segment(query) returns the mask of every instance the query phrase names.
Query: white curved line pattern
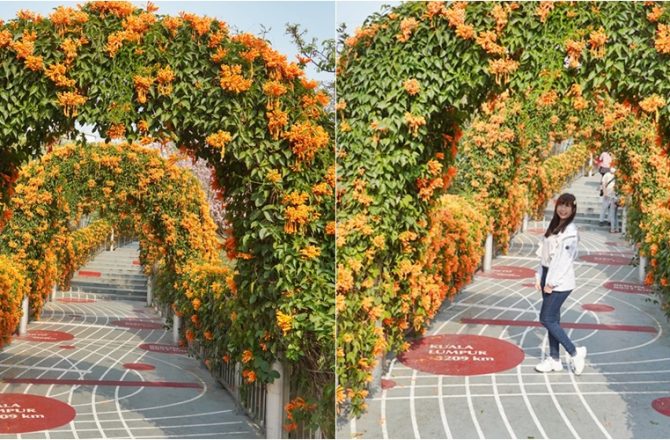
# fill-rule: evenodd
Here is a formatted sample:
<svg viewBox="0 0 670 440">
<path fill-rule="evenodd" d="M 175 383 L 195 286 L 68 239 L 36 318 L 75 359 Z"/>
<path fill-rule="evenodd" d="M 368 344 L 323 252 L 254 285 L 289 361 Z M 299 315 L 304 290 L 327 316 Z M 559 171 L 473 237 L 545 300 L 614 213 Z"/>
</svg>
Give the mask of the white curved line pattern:
<svg viewBox="0 0 670 440">
<path fill-rule="evenodd" d="M 23 338 L 16 338 L 0 352 L 0 379 L 14 378 L 29 381 L 25 383 L 0 382 L 0 393 L 23 393 L 55 398 L 72 406 L 76 412 L 75 418 L 67 424 L 37 433 L 13 434 L 0 434 L 0 439 L 29 438 L 244 438 L 258 438 L 259 434 L 229 396 L 196 360 L 185 355 L 148 352 L 139 348 L 139 344 L 172 344 L 172 334 L 162 329 L 139 329 L 114 326 L 111 322 L 125 318 L 158 321 L 158 316 L 150 310 L 134 310 L 145 305 L 141 302 L 106 299 L 95 294 L 58 292 L 57 297 L 69 296 L 96 299 L 90 303 L 48 301 L 40 321 L 30 322 L 28 330 L 60 331 L 72 334 L 75 339 L 59 342 L 31 342 Z M 100 380 L 117 381 L 144 381 L 165 382 L 168 386 L 156 387 L 101 385 Z M 148 363 L 154 366 L 153 370 L 131 370 L 124 367 L 125 363 Z M 64 384 L 63 380 L 84 380 L 86 384 L 76 385 Z M 33 383 L 31 379 L 46 379 L 52 384 L 46 385 Z M 182 383 L 192 384 L 195 388 L 176 387 Z M 74 349 L 60 349 L 60 345 L 72 345 Z"/>
</svg>

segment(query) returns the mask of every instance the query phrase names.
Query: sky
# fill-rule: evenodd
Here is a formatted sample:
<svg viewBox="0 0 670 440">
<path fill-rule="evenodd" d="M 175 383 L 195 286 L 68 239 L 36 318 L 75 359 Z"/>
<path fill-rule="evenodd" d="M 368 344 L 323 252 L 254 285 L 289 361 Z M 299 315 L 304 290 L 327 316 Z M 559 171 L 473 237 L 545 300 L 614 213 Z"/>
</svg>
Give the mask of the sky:
<svg viewBox="0 0 670 440">
<path fill-rule="evenodd" d="M 159 8 L 157 14 L 168 15 L 178 15 L 181 10 L 223 20 L 234 30 L 261 35 L 264 29 L 271 29 L 264 36 L 270 42 L 273 48 L 288 56 L 289 61 L 294 61 L 298 50 L 284 30 L 287 23 L 299 23 L 302 29 L 308 31 L 307 40 L 316 37 L 319 41 L 336 38 L 335 1 L 325 1 L 152 1 Z M 18 10 L 25 9 L 47 16 L 59 5 L 74 7 L 83 1 L 0 1 L 0 19 L 7 21 L 15 17 Z M 321 81 L 334 81 L 333 74 L 318 72 L 308 65 L 306 71 L 307 77 Z M 146 1 L 132 1 L 137 7 L 146 7 Z"/>
</svg>

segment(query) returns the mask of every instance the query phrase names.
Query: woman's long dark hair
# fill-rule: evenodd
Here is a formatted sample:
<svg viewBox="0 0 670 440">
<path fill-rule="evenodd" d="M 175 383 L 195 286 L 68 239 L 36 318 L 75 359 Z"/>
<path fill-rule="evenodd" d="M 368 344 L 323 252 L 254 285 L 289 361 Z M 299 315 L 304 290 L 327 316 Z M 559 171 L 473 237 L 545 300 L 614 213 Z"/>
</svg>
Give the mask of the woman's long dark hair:
<svg viewBox="0 0 670 440">
<path fill-rule="evenodd" d="M 574 195 L 569 193 L 564 193 L 560 195 L 555 204 L 554 215 L 544 235 L 545 237 L 549 237 L 550 235 L 564 232 L 566 228 L 573 220 L 576 214 L 576 199 Z M 572 208 L 572 213 L 566 220 L 562 222 L 557 212 L 558 206 L 560 205 L 566 205 Z"/>
</svg>

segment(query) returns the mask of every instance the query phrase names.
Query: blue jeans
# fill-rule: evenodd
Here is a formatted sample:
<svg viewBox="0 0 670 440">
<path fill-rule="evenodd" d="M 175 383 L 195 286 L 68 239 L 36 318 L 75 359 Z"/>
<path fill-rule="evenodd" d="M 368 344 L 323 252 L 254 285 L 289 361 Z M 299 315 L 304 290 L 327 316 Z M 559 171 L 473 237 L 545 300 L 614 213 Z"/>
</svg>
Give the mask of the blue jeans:
<svg viewBox="0 0 670 440">
<path fill-rule="evenodd" d="M 543 266 L 542 271 L 541 285 L 543 300 L 540 315 L 540 322 L 547 330 L 549 334 L 549 338 L 550 356 L 556 360 L 560 360 L 559 351 L 559 344 L 563 346 L 568 353 L 573 356 L 576 354 L 576 348 L 568 336 L 560 325 L 560 320 L 561 308 L 564 302 L 572 291 L 554 291 L 550 294 L 544 293 L 544 289 L 548 270 L 549 269 Z"/>
</svg>

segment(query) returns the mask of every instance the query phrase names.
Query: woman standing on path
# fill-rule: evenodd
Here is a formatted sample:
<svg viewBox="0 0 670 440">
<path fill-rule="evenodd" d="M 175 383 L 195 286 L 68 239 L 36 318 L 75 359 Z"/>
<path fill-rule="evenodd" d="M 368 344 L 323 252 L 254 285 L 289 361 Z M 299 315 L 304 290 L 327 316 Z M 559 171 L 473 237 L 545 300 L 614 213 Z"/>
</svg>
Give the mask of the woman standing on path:
<svg viewBox="0 0 670 440">
<path fill-rule="evenodd" d="M 543 298 L 540 316 L 540 321 L 547 330 L 549 335 L 550 356 L 546 358 L 534 368 L 540 372 L 562 371 L 563 367 L 559 354 L 559 344 L 563 346 L 572 358 L 575 375 L 581 374 L 584 368 L 587 351 L 585 347 L 576 347 L 560 325 L 561 306 L 575 287 L 575 277 L 573 264 L 577 255 L 579 238 L 577 228 L 573 222 L 576 212 L 576 200 L 574 195 L 567 193 L 563 193 L 556 202 L 553 217 L 543 238 L 538 254 L 541 260 L 536 276 L 536 288 L 542 291 Z"/>
</svg>

